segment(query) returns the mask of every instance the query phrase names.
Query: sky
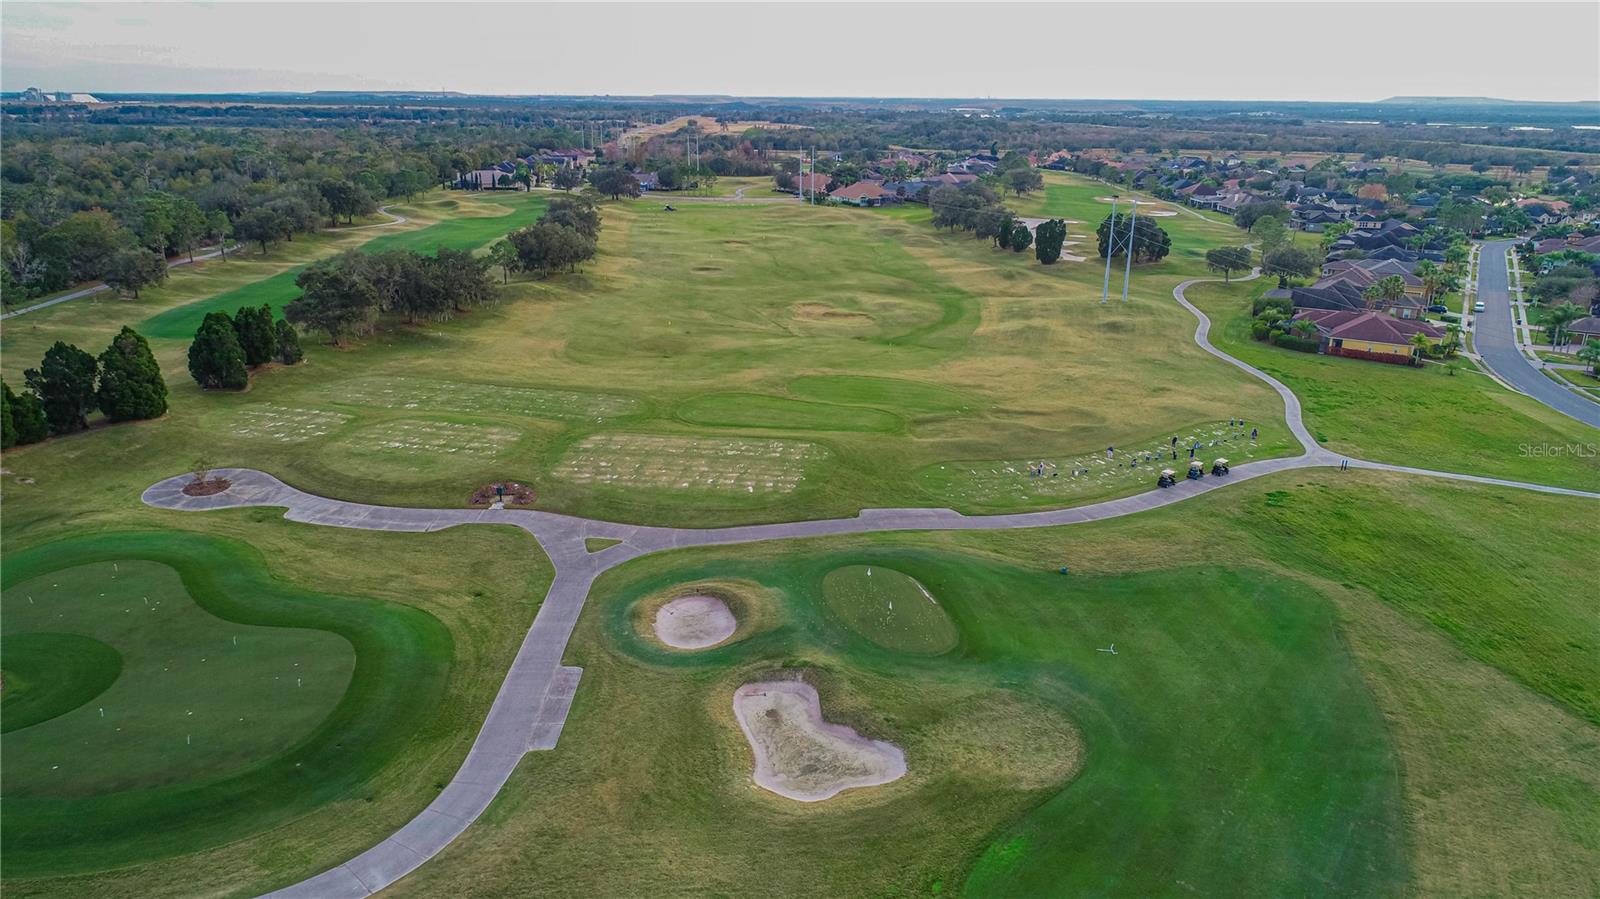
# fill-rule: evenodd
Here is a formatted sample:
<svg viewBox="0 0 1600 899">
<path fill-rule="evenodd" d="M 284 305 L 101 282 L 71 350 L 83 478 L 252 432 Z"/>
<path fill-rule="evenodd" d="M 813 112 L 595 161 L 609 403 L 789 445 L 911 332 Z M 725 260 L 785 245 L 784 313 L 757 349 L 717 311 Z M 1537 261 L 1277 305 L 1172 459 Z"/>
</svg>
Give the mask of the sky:
<svg viewBox="0 0 1600 899">
<path fill-rule="evenodd" d="M 1600 2 L 1203 3 L 609 3 L 28 3 L 0 3 L 0 87 L 120 93 L 345 90 L 445 90 L 483 94 L 715 94 L 749 96 L 1080 98 L 1374 101 L 1396 95 L 1469 96 L 1558 101 L 1600 99 Z"/>
</svg>

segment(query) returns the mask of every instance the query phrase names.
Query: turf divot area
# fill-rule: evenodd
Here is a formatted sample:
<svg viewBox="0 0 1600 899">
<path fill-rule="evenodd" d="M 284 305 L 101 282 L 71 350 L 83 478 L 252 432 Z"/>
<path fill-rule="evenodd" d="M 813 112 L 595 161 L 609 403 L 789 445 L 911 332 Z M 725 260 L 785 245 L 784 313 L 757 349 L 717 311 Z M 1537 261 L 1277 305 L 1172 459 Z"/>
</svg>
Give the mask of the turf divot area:
<svg viewBox="0 0 1600 899">
<path fill-rule="evenodd" d="M 811 465 L 826 459 L 828 451 L 816 444 L 796 440 L 696 437 L 619 433 L 604 433 L 583 439 L 568 450 L 553 472 L 555 477 L 581 485 L 729 493 L 790 493 L 799 487 Z"/>
</svg>

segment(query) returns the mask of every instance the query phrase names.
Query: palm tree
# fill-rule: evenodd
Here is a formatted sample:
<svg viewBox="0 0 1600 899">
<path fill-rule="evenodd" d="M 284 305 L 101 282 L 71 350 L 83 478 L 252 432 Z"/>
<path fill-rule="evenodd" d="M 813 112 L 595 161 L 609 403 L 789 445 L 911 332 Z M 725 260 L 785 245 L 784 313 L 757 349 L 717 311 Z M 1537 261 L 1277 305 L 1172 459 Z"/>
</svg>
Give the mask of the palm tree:
<svg viewBox="0 0 1600 899">
<path fill-rule="evenodd" d="M 1425 301 L 1431 305 L 1436 294 L 1443 282 L 1443 273 L 1439 267 L 1429 260 L 1422 260 L 1416 265 L 1413 274 L 1422 281 Z"/>
<path fill-rule="evenodd" d="M 1404 295 L 1405 283 L 1399 276 L 1388 276 L 1371 285 L 1363 291 L 1363 298 L 1367 301 L 1368 309 L 1377 309 L 1381 304 L 1394 302 Z"/>
<path fill-rule="evenodd" d="M 1559 351 L 1562 333 L 1567 325 L 1580 318 L 1584 317 L 1584 309 L 1570 302 L 1564 302 L 1547 310 L 1544 317 L 1545 328 L 1553 348 Z"/>
<path fill-rule="evenodd" d="M 1589 364 L 1591 374 L 1600 378 L 1600 339 L 1590 337 L 1582 349 L 1577 354 L 1578 359 Z"/>
<path fill-rule="evenodd" d="M 1456 352 L 1460 345 L 1461 327 L 1456 323 L 1447 323 L 1445 330 L 1446 334 L 1443 346 L 1443 350 L 1446 355 L 1452 355 Z"/>
<path fill-rule="evenodd" d="M 1414 350 L 1413 359 L 1420 359 L 1421 355 L 1427 353 L 1432 343 L 1424 332 L 1418 331 L 1412 335 L 1409 341 Z"/>
</svg>

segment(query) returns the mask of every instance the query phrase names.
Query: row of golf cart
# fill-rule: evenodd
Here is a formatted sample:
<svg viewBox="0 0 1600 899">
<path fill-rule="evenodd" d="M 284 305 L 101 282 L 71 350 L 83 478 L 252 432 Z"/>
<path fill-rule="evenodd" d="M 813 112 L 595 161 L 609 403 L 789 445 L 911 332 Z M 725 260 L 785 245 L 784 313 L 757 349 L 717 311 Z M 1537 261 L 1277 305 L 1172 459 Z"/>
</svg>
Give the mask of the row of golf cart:
<svg viewBox="0 0 1600 899">
<path fill-rule="evenodd" d="M 1176 471 L 1169 469 L 1163 469 L 1158 478 L 1158 487 L 1164 488 L 1174 486 L 1177 479 Z M 1204 464 L 1199 460 L 1191 460 L 1187 474 L 1187 478 L 1191 480 L 1199 480 L 1205 475 Z M 1220 476 L 1228 474 L 1230 470 L 1228 461 L 1224 458 L 1217 458 L 1211 468 L 1211 475 Z"/>
</svg>

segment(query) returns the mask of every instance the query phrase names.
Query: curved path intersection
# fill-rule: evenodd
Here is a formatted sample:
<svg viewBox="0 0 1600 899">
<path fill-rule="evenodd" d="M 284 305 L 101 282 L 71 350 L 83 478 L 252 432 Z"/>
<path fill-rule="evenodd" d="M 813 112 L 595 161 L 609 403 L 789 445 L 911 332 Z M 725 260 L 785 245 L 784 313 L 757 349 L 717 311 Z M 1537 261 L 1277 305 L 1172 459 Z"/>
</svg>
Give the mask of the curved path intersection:
<svg viewBox="0 0 1600 899">
<path fill-rule="evenodd" d="M 227 490 L 211 496 L 189 496 L 182 491 L 192 476 L 178 476 L 155 484 L 142 495 L 145 504 L 188 512 L 252 506 L 283 507 L 288 520 L 336 527 L 425 533 L 468 523 L 520 526 L 539 542 L 554 566 L 556 575 L 467 757 L 450 783 L 424 811 L 387 839 L 345 863 L 271 895 L 323 899 L 371 896 L 418 868 L 459 836 L 489 805 L 528 750 L 554 749 L 582 671 L 560 663 L 593 581 L 606 570 L 644 555 L 674 548 L 902 530 L 989 530 L 1058 526 L 1098 521 L 1168 506 L 1231 484 L 1286 470 L 1337 466 L 1398 472 L 1597 499 L 1597 493 L 1455 473 L 1417 469 L 1341 457 L 1318 446 L 1303 424 L 1299 400 L 1283 383 L 1214 347 L 1209 340 L 1210 320 L 1183 296 L 1189 285 L 1212 279 L 1193 279 L 1174 287 L 1174 298 L 1198 319 L 1194 341 L 1209 353 L 1267 383 L 1284 400 L 1286 422 L 1303 449 L 1301 455 L 1246 463 L 1225 476 L 1181 481 L 1174 487 L 1073 508 L 989 516 L 966 516 L 952 510 L 926 508 L 862 510 L 857 517 L 708 529 L 637 526 L 529 510 L 402 508 L 341 501 L 305 493 L 265 473 L 247 469 L 216 469 L 213 474 L 231 481 Z M 594 554 L 585 548 L 588 537 L 620 541 Z"/>
</svg>

